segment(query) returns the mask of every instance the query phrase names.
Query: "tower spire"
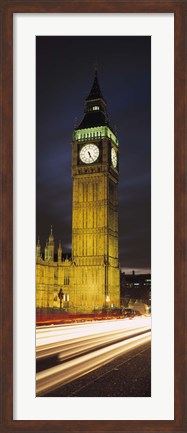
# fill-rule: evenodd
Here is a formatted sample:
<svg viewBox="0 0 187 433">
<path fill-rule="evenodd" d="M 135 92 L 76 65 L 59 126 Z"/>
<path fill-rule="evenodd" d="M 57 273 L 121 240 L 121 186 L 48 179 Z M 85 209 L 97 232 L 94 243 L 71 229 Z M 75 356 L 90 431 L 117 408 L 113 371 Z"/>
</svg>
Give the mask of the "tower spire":
<svg viewBox="0 0 187 433">
<path fill-rule="evenodd" d="M 86 101 L 90 101 L 94 100 L 101 99 L 106 103 L 101 92 L 101 91 L 98 78 L 98 69 L 95 68 L 95 72 L 94 79 L 91 90 L 87 98 L 86 97 Z"/>
<path fill-rule="evenodd" d="M 90 91 L 89 94 L 85 100 L 85 114 L 83 119 L 79 125 L 75 129 L 75 130 L 91 128 L 96 127 L 105 126 L 105 125 L 109 126 L 108 121 L 108 119 L 106 107 L 106 102 L 102 94 L 99 83 L 98 76 L 97 68 L 95 66 L 95 71 L 93 83 Z"/>
<path fill-rule="evenodd" d="M 62 260 L 62 251 L 61 242 L 59 239 L 58 253 L 58 262 L 61 262 Z"/>
<path fill-rule="evenodd" d="M 48 259 L 54 261 L 54 243 L 53 228 L 51 224 L 50 233 L 48 244 Z"/>
<path fill-rule="evenodd" d="M 46 239 L 46 242 L 44 254 L 45 260 L 48 260 L 48 242 Z"/>
<path fill-rule="evenodd" d="M 40 239 L 38 236 L 38 240 L 36 250 L 36 257 L 39 258 L 41 257 L 41 248 Z"/>
<path fill-rule="evenodd" d="M 49 241 L 49 245 L 53 245 L 54 243 L 53 228 L 51 224 L 50 232 Z"/>
</svg>

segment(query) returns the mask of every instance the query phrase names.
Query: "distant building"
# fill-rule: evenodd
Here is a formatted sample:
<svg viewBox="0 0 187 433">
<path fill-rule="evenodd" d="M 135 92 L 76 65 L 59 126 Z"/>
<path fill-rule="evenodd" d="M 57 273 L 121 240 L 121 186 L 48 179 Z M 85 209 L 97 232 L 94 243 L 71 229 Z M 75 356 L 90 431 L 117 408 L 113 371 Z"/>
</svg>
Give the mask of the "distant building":
<svg viewBox="0 0 187 433">
<path fill-rule="evenodd" d="M 121 305 L 132 308 L 136 301 L 136 307 L 138 303 L 138 302 L 147 305 L 150 310 L 151 300 L 151 274 L 137 274 L 133 271 L 132 270 L 132 274 L 121 273 L 120 278 L 120 284 L 121 290 L 120 295 L 121 301 Z"/>
</svg>

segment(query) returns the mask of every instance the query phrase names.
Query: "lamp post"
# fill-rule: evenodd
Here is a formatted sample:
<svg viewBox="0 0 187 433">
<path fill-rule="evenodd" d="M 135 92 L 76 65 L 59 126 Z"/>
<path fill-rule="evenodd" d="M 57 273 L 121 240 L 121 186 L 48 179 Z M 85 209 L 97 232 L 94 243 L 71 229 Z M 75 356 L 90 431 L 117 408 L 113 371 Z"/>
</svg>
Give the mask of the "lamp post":
<svg viewBox="0 0 187 433">
<path fill-rule="evenodd" d="M 58 296 L 60 300 L 60 310 L 62 307 L 62 302 L 64 294 L 62 290 L 62 289 L 61 287 L 58 293 Z"/>
<path fill-rule="evenodd" d="M 105 309 L 107 310 L 109 306 L 110 298 L 108 294 L 108 274 L 107 270 L 108 261 L 106 256 L 104 256 L 104 278 L 105 294 Z"/>
</svg>

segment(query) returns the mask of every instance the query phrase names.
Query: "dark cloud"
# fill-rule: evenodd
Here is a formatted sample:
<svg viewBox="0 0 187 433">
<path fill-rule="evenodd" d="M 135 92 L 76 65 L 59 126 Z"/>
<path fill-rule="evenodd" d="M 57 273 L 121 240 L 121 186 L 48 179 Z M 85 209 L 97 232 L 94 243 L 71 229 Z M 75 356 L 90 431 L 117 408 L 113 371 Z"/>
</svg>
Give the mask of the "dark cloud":
<svg viewBox="0 0 187 433">
<path fill-rule="evenodd" d="M 56 243 L 61 239 L 64 249 L 69 251 L 71 247 L 71 213 L 72 209 L 71 148 L 72 134 L 76 117 L 78 122 L 82 121 L 84 108 L 84 100 L 88 95 L 93 81 L 95 60 L 99 65 L 99 81 L 103 95 L 107 102 L 110 126 L 117 129 L 120 148 L 119 216 L 119 241 L 120 263 L 123 268 L 134 269 L 149 269 L 151 260 L 151 37 L 37 37 L 36 98 L 36 164 L 37 168 L 36 189 L 37 206 L 36 211 L 36 230 L 43 244 L 48 236 L 51 223 L 54 227 L 54 232 Z"/>
</svg>

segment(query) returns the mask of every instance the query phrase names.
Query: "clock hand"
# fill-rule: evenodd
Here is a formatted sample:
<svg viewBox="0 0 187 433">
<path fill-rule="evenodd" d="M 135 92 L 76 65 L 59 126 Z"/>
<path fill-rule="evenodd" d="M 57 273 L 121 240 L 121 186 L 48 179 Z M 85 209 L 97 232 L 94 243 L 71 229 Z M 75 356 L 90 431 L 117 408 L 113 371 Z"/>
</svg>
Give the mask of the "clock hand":
<svg viewBox="0 0 187 433">
<path fill-rule="evenodd" d="M 93 160 L 93 157 L 91 155 L 89 151 L 88 152 L 89 157 Z"/>
</svg>

